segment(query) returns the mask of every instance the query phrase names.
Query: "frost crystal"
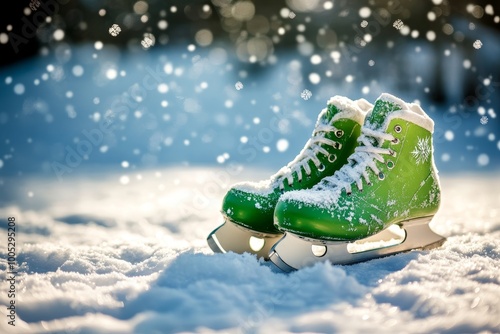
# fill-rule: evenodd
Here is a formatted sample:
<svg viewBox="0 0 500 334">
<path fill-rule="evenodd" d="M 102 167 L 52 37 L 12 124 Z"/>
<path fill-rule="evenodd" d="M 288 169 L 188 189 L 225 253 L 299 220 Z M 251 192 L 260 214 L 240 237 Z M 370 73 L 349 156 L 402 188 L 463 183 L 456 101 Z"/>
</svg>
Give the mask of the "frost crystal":
<svg viewBox="0 0 500 334">
<path fill-rule="evenodd" d="M 141 40 L 141 45 L 146 49 L 151 48 L 149 47 L 154 46 L 155 42 L 155 36 L 150 33 L 145 33 L 142 42 Z"/>
<path fill-rule="evenodd" d="M 481 41 L 480 40 L 476 40 L 473 44 L 473 47 L 476 49 L 480 49 L 482 46 L 483 45 Z"/>
<path fill-rule="evenodd" d="M 398 19 L 393 23 L 393 27 L 397 29 L 398 30 L 400 30 L 404 25 L 403 21 L 399 19 Z"/>
<path fill-rule="evenodd" d="M 307 89 L 304 89 L 301 94 L 301 98 L 305 100 L 307 100 L 311 98 L 312 96 L 312 92 Z"/>
<path fill-rule="evenodd" d="M 239 80 L 237 83 L 236 81 L 235 87 L 238 91 L 239 90 L 243 89 L 243 85 Z"/>
<path fill-rule="evenodd" d="M 428 138 L 420 138 L 419 136 L 417 143 L 417 144 L 414 149 L 411 153 L 415 159 L 417 165 L 426 161 L 427 161 L 431 154 L 431 150 L 430 139 Z"/>
<path fill-rule="evenodd" d="M 113 24 L 109 29 L 109 34 L 115 37 L 121 32 L 121 29 L 118 24 Z"/>
<path fill-rule="evenodd" d="M 483 116 L 480 118 L 480 122 L 482 125 L 486 125 L 488 122 L 488 118 L 487 116 Z"/>
</svg>

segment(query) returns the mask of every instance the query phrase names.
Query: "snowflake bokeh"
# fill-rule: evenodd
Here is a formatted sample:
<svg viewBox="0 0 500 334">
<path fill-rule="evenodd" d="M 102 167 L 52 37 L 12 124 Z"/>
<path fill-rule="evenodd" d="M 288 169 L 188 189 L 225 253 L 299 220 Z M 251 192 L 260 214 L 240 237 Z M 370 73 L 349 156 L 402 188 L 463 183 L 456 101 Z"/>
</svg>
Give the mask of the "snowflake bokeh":
<svg viewBox="0 0 500 334">
<path fill-rule="evenodd" d="M 306 89 L 304 89 L 301 93 L 301 95 L 300 95 L 303 100 L 309 100 L 312 96 L 312 92 L 310 90 Z"/>
<path fill-rule="evenodd" d="M 118 35 L 121 31 L 121 29 L 119 25 L 117 24 L 113 24 L 109 29 L 109 34 L 115 37 L 118 36 Z"/>
<path fill-rule="evenodd" d="M 29 7 L 32 11 L 36 11 L 40 6 L 41 4 L 39 0 L 31 0 L 29 6 Z"/>
<path fill-rule="evenodd" d="M 398 30 L 400 30 L 404 25 L 403 21 L 400 19 L 398 19 L 393 23 L 393 27 L 397 29 Z"/>
<path fill-rule="evenodd" d="M 0 113 L 0 142 L 5 142 L 0 158 L 3 162 L 2 171 L 20 171 L 29 165 L 16 157 L 23 151 L 13 144 L 16 135 L 8 131 L 29 122 L 21 115 L 36 115 L 42 122 L 68 130 L 61 134 L 61 147 L 50 142 L 50 136 L 40 139 L 30 134 L 32 143 L 25 149 L 40 152 L 35 169 L 47 168 L 54 159 L 64 160 L 64 147 L 78 140 L 78 127 L 100 122 L 120 100 L 121 93 L 131 97 L 128 112 L 114 116 L 115 133 L 97 146 L 88 159 L 89 163 L 106 163 L 119 157 L 137 168 L 173 160 L 189 164 L 193 160 L 210 163 L 225 150 L 234 162 L 247 161 L 233 144 L 243 137 L 249 138 L 246 148 L 279 152 L 287 139 L 290 152 L 299 149 L 298 137 L 309 134 L 314 112 L 322 109 L 321 103 L 336 94 L 355 99 L 362 97 L 372 103 L 383 91 L 421 103 L 423 109 L 431 115 L 442 138 L 435 141 L 439 167 L 445 170 L 475 167 L 476 156 L 471 156 L 481 145 L 492 158 L 488 166 L 498 165 L 498 119 L 495 112 L 499 101 L 497 69 L 500 63 L 494 56 L 500 19 L 492 5 L 464 5 L 461 12 L 448 1 L 434 1 L 418 4 L 408 2 L 404 13 L 387 3 L 375 2 L 360 5 L 348 2 L 288 0 L 278 4 L 270 2 L 217 0 L 203 3 L 174 2 L 166 7 L 154 2 L 136 1 L 132 5 L 101 6 L 91 13 L 81 10 L 82 18 L 73 15 L 73 7 L 65 6 L 38 27 L 39 59 L 43 63 L 42 72 L 27 67 L 26 74 L 7 68 L 0 82 L 6 84 L 0 92 L 11 104 Z M 273 109 L 272 115 L 286 115 L 269 142 L 255 144 L 253 138 L 258 127 L 268 123 L 268 105 Z M 0 33 L 0 46 L 12 48 L 14 28 L 8 25 Z M 56 98 L 43 92 L 50 90 L 63 98 L 55 107 Z M 406 73 L 400 76 L 387 74 L 388 61 L 396 73 Z M 79 48 L 87 43 L 92 53 L 83 55 Z M 32 14 L 42 15 L 33 11 L 39 1 L 31 0 Z M 465 151 L 462 164 L 454 163 L 463 158 L 456 151 Z M 20 108 L 19 115 L 5 111 Z M 263 158 L 256 153 L 255 162 Z M 275 147 L 277 138 L 284 139 Z M 148 135 L 138 133 L 145 128 Z"/>
<path fill-rule="evenodd" d="M 144 49 L 148 49 L 153 46 L 155 45 L 155 38 L 153 34 L 149 33 L 145 33 L 141 42 L 141 46 L 142 45 Z"/>
</svg>

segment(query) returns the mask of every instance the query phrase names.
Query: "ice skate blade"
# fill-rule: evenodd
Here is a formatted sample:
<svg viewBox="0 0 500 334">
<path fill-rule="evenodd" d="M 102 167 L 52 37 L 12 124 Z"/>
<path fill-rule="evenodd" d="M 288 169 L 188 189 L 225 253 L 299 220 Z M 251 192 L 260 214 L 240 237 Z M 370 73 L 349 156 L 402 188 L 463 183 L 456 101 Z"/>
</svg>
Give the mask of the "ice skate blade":
<svg viewBox="0 0 500 334">
<path fill-rule="evenodd" d="M 284 234 L 267 234 L 255 232 L 240 226 L 228 220 L 226 220 L 223 224 L 213 231 L 207 238 L 207 243 L 214 253 L 225 253 L 230 251 L 241 254 L 246 252 L 257 255 L 257 257 L 262 257 L 267 261 L 269 258 L 269 253 L 272 247 Z"/>
<path fill-rule="evenodd" d="M 413 250 L 429 250 L 440 246 L 444 243 L 446 239 L 432 231 L 428 224 L 433 217 L 424 217 L 403 222 L 399 224 L 404 234 L 397 244 L 395 241 L 399 233 L 392 232 L 389 228 L 369 237 L 356 242 L 356 247 L 352 247 L 354 243 L 344 242 L 327 242 L 316 240 L 307 240 L 290 233 L 286 233 L 280 241 L 275 244 L 271 250 L 270 259 L 273 263 L 283 271 L 288 272 L 312 265 L 318 262 L 330 261 L 333 264 L 353 264 Z M 319 252 L 312 247 L 324 248 L 324 252 Z M 367 248 L 371 243 L 376 248 Z M 362 250 L 358 251 L 351 248 L 357 248 Z"/>
</svg>

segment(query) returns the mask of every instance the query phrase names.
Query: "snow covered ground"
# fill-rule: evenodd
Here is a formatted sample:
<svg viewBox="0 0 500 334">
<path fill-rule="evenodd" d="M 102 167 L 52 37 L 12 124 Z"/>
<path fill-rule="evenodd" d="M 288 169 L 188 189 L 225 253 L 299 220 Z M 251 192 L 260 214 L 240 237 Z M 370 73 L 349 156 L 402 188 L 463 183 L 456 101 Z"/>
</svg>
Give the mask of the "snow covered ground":
<svg viewBox="0 0 500 334">
<path fill-rule="evenodd" d="M 496 333 L 500 325 L 500 194 L 500 179 L 495 174 L 473 174 L 442 177 L 443 204 L 432 224 L 434 230 L 449 238 L 443 247 L 432 251 L 417 251 L 350 266 L 335 266 L 325 263 L 289 274 L 281 273 L 271 265 L 248 255 L 212 254 L 205 241 L 207 234 L 221 222 L 219 211 L 220 202 L 229 184 L 242 180 L 259 180 L 271 171 L 244 169 L 179 167 L 130 172 L 127 180 L 112 172 L 87 172 L 85 177 L 66 177 L 63 182 L 25 177 L 16 181 L 16 193 L 0 209 L 3 255 L 5 247 L 7 217 L 15 216 L 17 224 L 17 261 L 20 265 L 16 290 L 17 319 L 15 333 L 106 333 L 197 332 L 264 333 L 291 332 Z M 7 295 L 3 292 L 0 296 L 0 332 L 14 332 L 6 322 Z M 5 292 L 6 262 L 4 258 L 0 261 L 2 288 Z"/>
</svg>

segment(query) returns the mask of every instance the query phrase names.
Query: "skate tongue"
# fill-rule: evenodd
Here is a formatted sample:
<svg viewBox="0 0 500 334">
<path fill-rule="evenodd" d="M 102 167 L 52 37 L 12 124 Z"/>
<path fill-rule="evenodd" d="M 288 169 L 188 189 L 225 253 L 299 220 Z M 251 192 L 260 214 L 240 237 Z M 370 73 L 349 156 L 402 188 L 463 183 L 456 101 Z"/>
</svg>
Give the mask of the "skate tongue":
<svg viewBox="0 0 500 334">
<path fill-rule="evenodd" d="M 387 118 L 391 113 L 405 109 L 407 109 L 405 103 L 401 100 L 389 94 L 385 93 L 379 97 L 375 103 L 373 110 L 367 116 L 365 120 L 365 126 L 373 130 L 385 130 L 384 125 Z"/>
<path fill-rule="evenodd" d="M 352 105 L 355 103 L 347 97 L 339 96 L 338 95 L 331 98 L 327 103 L 327 108 L 320 114 L 319 118 L 319 122 L 323 124 L 328 124 L 331 122 L 335 115 L 352 108 Z"/>
</svg>

